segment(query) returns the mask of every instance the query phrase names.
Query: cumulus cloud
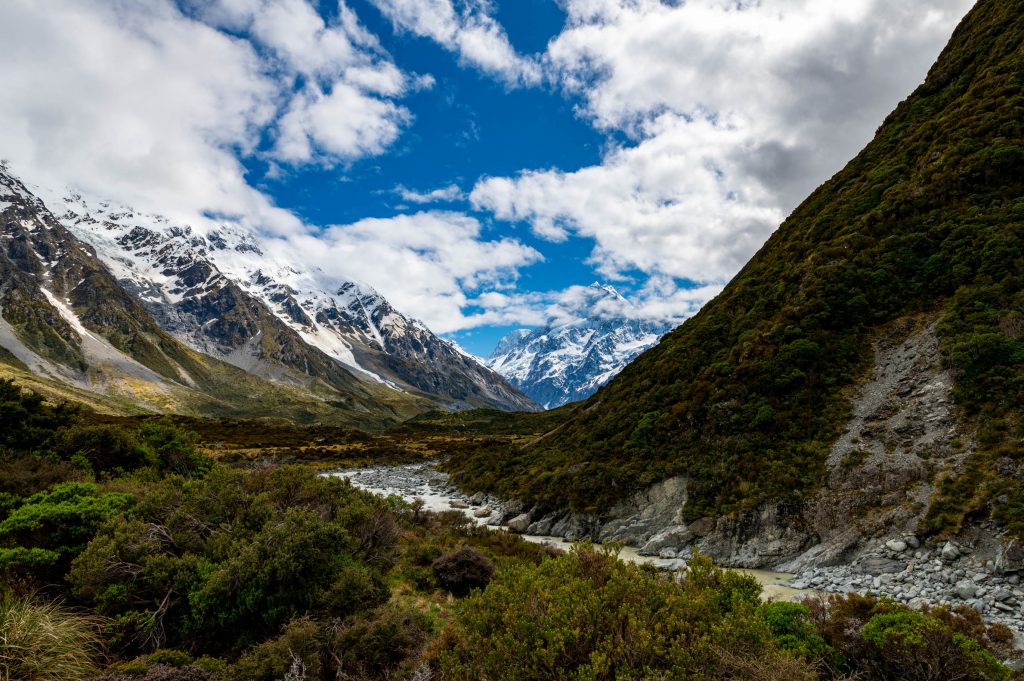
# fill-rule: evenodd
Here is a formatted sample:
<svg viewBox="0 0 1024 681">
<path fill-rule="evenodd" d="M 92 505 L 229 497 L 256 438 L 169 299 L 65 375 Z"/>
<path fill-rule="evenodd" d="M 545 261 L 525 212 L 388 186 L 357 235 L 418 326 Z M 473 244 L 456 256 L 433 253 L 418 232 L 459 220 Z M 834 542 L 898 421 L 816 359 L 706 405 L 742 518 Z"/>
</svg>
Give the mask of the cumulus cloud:
<svg viewBox="0 0 1024 681">
<path fill-rule="evenodd" d="M 370 283 L 398 309 L 426 321 L 433 330 L 442 333 L 458 331 L 477 325 L 480 321 L 465 317 L 461 310 L 470 304 L 466 291 L 507 287 L 515 282 L 520 268 L 543 260 L 539 252 L 511 238 L 485 239 L 478 220 L 460 213 L 437 211 L 426 211 L 385 219 L 365 219 L 352 224 L 332 226 L 319 235 L 302 235 L 271 242 L 271 251 L 279 250 L 296 260 L 319 268 L 326 272 L 343 272 L 345 277 Z"/>
<path fill-rule="evenodd" d="M 458 55 L 462 62 L 500 79 L 510 86 L 535 85 L 542 81 L 542 68 L 536 60 L 519 55 L 511 44 L 503 28 L 488 12 L 488 3 L 483 0 L 388 0 L 370 0 L 392 23 L 398 29 L 431 39 Z"/>
<path fill-rule="evenodd" d="M 652 277 L 643 288 L 630 297 L 608 295 L 598 283 L 587 286 L 571 286 L 561 290 L 524 292 L 488 291 L 472 299 L 471 304 L 483 310 L 472 317 L 477 324 L 510 325 L 550 327 L 574 323 L 589 319 L 628 319 L 653 322 L 678 324 L 694 314 L 708 301 L 723 290 L 720 284 L 684 288 L 668 277 Z"/>
<path fill-rule="evenodd" d="M 84 193 L 116 199 L 184 221 L 204 214 L 231 215 L 273 230 L 302 231 L 302 223 L 249 184 L 239 157 L 258 155 L 265 135 L 278 138 L 272 155 L 292 163 L 345 161 L 379 153 L 395 140 L 411 114 L 391 99 L 405 92 L 407 80 L 342 2 L 336 22 L 328 26 L 307 0 L 223 0 L 180 7 L 169 0 L 138 0 L 130 3 L 56 0 L 42 4 L 28 0 L 0 2 L 0 38 L 5 46 L 0 71 L 0 151 L 21 174 L 42 185 L 74 185 Z M 295 88 L 300 76 L 306 86 Z"/>
<path fill-rule="evenodd" d="M 89 2 L 82 0 L 10 0 L 0 4 L 0 92 L 0 156 L 10 159 L 15 172 L 29 181 L 58 192 L 70 185 L 87 196 L 114 200 L 202 229 L 218 220 L 235 220 L 268 236 L 271 250 L 285 251 L 321 268 L 327 277 L 350 278 L 373 284 L 399 308 L 441 330 L 464 328 L 465 290 L 511 284 L 519 268 L 539 260 L 541 254 L 511 238 L 488 239 L 476 220 L 456 214 L 430 212 L 319 230 L 305 223 L 249 184 L 241 158 L 264 154 L 288 164 L 344 162 L 379 153 L 396 140 L 411 115 L 396 99 L 407 91 L 432 87 L 431 77 L 403 74 L 343 2 L 329 24 L 307 0 L 223 0 L 177 4 L 169 0 Z M 273 148 L 260 147 L 269 137 Z"/>
<path fill-rule="evenodd" d="M 628 142 L 613 145 L 600 165 L 568 173 L 557 170 L 524 171 L 516 177 L 484 178 L 471 192 L 472 203 L 504 219 L 529 221 L 537 235 L 558 242 L 572 233 L 596 240 L 592 261 L 608 277 L 636 268 L 648 274 L 719 283 L 733 275 L 796 204 L 858 151 L 895 104 L 920 82 L 972 0 L 816 2 L 812 0 L 780 0 L 772 3 L 707 0 L 668 3 L 658 0 L 566 0 L 567 27 L 549 46 L 545 64 L 562 88 L 583 98 L 582 114 L 598 129 L 625 136 Z"/>
</svg>

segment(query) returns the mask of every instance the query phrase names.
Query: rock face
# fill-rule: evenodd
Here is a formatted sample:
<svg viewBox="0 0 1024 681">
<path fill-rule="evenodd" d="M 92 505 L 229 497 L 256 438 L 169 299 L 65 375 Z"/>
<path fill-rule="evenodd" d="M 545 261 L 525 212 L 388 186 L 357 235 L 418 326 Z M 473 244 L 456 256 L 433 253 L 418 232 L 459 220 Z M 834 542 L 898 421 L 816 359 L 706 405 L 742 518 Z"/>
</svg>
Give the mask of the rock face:
<svg viewBox="0 0 1024 681">
<path fill-rule="evenodd" d="M 619 373 L 624 366 L 658 342 L 659 338 L 674 326 L 671 322 L 657 323 L 632 319 L 620 313 L 610 314 L 606 309 L 627 310 L 632 306 L 613 287 L 596 283 L 587 290 L 588 299 L 581 317 L 573 321 L 532 330 L 520 329 L 503 337 L 486 361 L 487 366 L 502 375 L 531 399 L 549 409 L 588 397 Z"/>
<path fill-rule="evenodd" d="M 369 286 L 334 278 L 303 263 L 296 255 L 267 247 L 258 235 L 238 223 L 225 222 L 199 227 L 175 224 L 159 216 L 142 214 L 124 206 L 88 200 L 77 194 L 43 193 L 62 227 L 88 245 L 124 289 L 137 299 L 164 330 L 195 350 L 227 362 L 259 377 L 303 387 L 317 380 L 344 391 L 362 382 L 371 382 L 430 400 L 437 406 L 455 410 L 476 407 L 494 407 L 507 410 L 533 410 L 537 407 L 499 376 L 453 345 L 437 336 L 419 322 L 404 316 Z"/>
<path fill-rule="evenodd" d="M 914 532 L 939 475 L 960 465 L 972 447 L 958 428 L 951 397 L 952 379 L 942 366 L 933 319 L 903 319 L 880 331 L 874 343 L 875 364 L 872 373 L 851 393 L 852 413 L 843 433 L 830 450 L 828 482 L 815 497 L 803 503 L 769 503 L 749 513 L 684 523 L 681 515 L 687 500 L 685 477 L 666 480 L 596 515 L 559 511 L 538 516 L 528 527 L 529 534 L 562 536 L 570 540 L 620 541 L 640 548 L 643 555 L 686 554 L 693 546 L 725 566 L 777 569 L 788 572 L 847 563 L 870 550 L 882 536 L 886 550 L 896 556 L 921 545 Z M 905 567 L 887 558 L 888 563 L 870 563 L 864 568 L 873 573 L 892 572 Z M 941 550 L 942 559 L 955 560 L 961 553 L 952 543 Z M 1016 564 L 1024 550 L 1006 552 L 1004 562 Z"/>
</svg>

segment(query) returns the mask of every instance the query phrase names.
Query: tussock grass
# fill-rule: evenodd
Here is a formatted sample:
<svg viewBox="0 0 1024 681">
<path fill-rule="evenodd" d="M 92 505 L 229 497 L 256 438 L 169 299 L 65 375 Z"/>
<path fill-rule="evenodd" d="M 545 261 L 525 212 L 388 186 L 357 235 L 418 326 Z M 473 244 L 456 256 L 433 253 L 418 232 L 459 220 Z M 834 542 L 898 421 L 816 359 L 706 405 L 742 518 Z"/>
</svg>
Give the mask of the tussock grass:
<svg viewBox="0 0 1024 681">
<path fill-rule="evenodd" d="M 34 598 L 21 598 L 8 596 L 0 599 L 0 681 L 23 680 L 27 681 L 74 680 L 95 672 L 95 661 L 101 651 L 101 641 L 98 633 L 101 621 L 98 617 L 79 615 L 57 603 L 47 603 Z"/>
</svg>

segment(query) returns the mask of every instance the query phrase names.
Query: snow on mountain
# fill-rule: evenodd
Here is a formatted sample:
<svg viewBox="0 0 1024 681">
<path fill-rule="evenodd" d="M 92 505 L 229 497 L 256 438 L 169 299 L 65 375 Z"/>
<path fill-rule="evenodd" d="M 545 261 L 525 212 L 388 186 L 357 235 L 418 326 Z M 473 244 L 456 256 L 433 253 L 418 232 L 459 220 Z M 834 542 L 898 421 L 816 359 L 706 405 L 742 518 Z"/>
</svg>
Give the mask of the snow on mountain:
<svg viewBox="0 0 1024 681">
<path fill-rule="evenodd" d="M 589 287 L 579 318 L 537 329 L 519 329 L 504 336 L 486 361 L 487 366 L 502 375 L 529 397 L 546 408 L 552 408 L 588 397 L 609 381 L 630 362 L 653 345 L 674 326 L 668 322 L 659 323 L 629 318 L 627 313 L 632 305 L 613 287 L 596 283 Z M 610 315 L 607 310 L 617 308 L 623 312 Z M 599 307 L 606 312 L 594 313 Z"/>
<path fill-rule="evenodd" d="M 94 248 L 98 256 L 124 287 L 137 296 L 163 327 L 190 346 L 264 377 L 294 382 L 310 375 L 332 382 L 344 381 L 342 366 L 358 376 L 399 390 L 437 398 L 443 407 L 458 409 L 477 406 L 494 406 L 505 409 L 532 409 L 537 408 L 500 377 L 440 338 L 419 321 L 401 315 L 381 295 L 367 285 L 332 277 L 318 269 L 309 269 L 280 249 L 272 249 L 257 235 L 238 223 L 223 221 L 199 229 L 177 224 L 159 216 L 142 214 L 127 207 L 71 194 L 45 196 L 58 219 L 73 233 Z"/>
</svg>

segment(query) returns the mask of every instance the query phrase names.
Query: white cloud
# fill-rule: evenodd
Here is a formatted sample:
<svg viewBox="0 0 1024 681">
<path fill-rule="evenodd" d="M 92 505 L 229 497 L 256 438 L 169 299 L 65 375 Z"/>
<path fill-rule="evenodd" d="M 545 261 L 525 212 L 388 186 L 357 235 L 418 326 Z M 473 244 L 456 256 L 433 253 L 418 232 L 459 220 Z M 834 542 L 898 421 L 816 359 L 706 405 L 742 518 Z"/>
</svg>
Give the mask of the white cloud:
<svg viewBox="0 0 1024 681">
<path fill-rule="evenodd" d="M 458 214 L 424 213 L 319 230 L 307 225 L 249 184 L 240 158 L 259 153 L 261 138 L 274 137 L 273 156 L 288 164 L 345 161 L 381 152 L 398 137 L 411 114 L 394 99 L 407 91 L 432 87 L 431 77 L 402 74 L 342 2 L 337 19 L 328 25 L 306 0 L 221 0 L 215 3 L 197 2 L 184 13 L 171 1 L 8 0 L 0 4 L 0 92 L 0 157 L 11 159 L 13 171 L 30 182 L 58 191 L 70 184 L 86 196 L 111 199 L 203 229 L 212 213 L 269 235 L 270 247 L 301 256 L 297 261 L 321 266 L 327 276 L 365 281 L 385 294 L 400 309 L 443 331 L 465 327 L 466 290 L 511 284 L 519 268 L 540 259 L 540 254 L 513 239 L 487 239 L 476 220 Z M 287 171 L 272 163 L 272 172 Z"/>
<path fill-rule="evenodd" d="M 329 93 L 325 93 L 318 87 L 308 87 L 294 97 L 280 122 L 275 157 L 286 162 L 301 163 L 312 161 L 321 153 L 339 160 L 351 160 L 380 154 L 399 137 L 402 125 L 412 117 L 408 110 L 391 102 L 368 96 L 358 88 L 348 83 L 339 81 L 334 84 Z"/>
<path fill-rule="evenodd" d="M 557 242 L 573 234 L 595 239 L 592 262 L 609 278 L 636 268 L 648 274 L 720 283 L 733 275 L 799 200 L 851 158 L 867 141 L 887 113 L 920 82 L 972 0 L 885 1 L 861 0 L 833 3 L 799 0 L 739 3 L 722 0 L 689 0 L 683 4 L 652 0 L 567 0 L 568 26 L 549 46 L 545 64 L 564 89 L 583 98 L 582 113 L 600 130 L 624 133 L 631 142 L 612 146 L 600 165 L 568 173 L 555 170 L 526 171 L 513 178 L 483 178 L 470 194 L 473 203 L 503 219 L 529 221 L 537 235 Z"/>
<path fill-rule="evenodd" d="M 268 133 L 278 138 L 277 156 L 292 163 L 345 161 L 380 153 L 397 138 L 411 114 L 391 99 L 406 90 L 406 79 L 342 3 L 338 20 L 328 27 L 306 0 L 228 0 L 204 4 L 187 16 L 170 0 L 87 2 L 83 0 L 10 0 L 0 4 L 0 40 L 4 45 L 0 71 L 0 151 L 22 175 L 37 183 L 54 186 L 74 185 L 85 193 L 120 200 L 185 222 L 205 213 L 238 216 L 267 229 L 303 230 L 300 222 L 250 185 L 238 157 L 257 154 L 261 139 Z M 304 75 L 306 86 L 295 93 L 297 76 Z"/>
<path fill-rule="evenodd" d="M 510 86 L 535 85 L 542 81 L 542 68 L 536 60 L 519 55 L 511 44 L 503 28 L 488 12 L 488 3 L 483 0 L 457 0 L 458 7 L 450 0 L 370 0 L 398 29 L 431 39 L 458 55 L 462 62 L 500 79 Z"/>
<path fill-rule="evenodd" d="M 677 324 L 696 313 L 703 305 L 722 290 L 720 284 L 695 287 L 681 287 L 669 278 L 654 277 L 640 290 L 628 298 L 607 296 L 594 286 L 571 286 L 561 290 L 518 293 L 514 292 L 490 291 L 481 294 L 471 300 L 471 304 L 484 310 L 473 317 L 475 324 L 511 325 L 546 327 L 568 324 L 587 319 L 631 319 L 661 323 L 668 321 Z"/>
<path fill-rule="evenodd" d="M 332 226 L 319 235 L 301 235 L 272 242 L 271 249 L 281 249 L 295 260 L 372 285 L 399 310 L 425 321 L 434 330 L 442 334 L 476 326 L 476 321 L 465 317 L 461 310 L 470 303 L 465 291 L 505 287 L 514 283 L 520 268 L 540 261 L 543 257 L 537 251 L 511 238 L 483 239 L 480 223 L 476 219 L 459 213 L 428 211 L 384 219 L 365 219 L 349 225 Z"/>
<path fill-rule="evenodd" d="M 401 185 L 395 187 L 393 191 L 405 201 L 410 203 L 419 204 L 426 204 L 440 202 L 450 202 L 462 200 L 466 198 L 465 194 L 457 184 L 452 184 L 447 186 L 423 192 L 409 189 Z"/>
</svg>

